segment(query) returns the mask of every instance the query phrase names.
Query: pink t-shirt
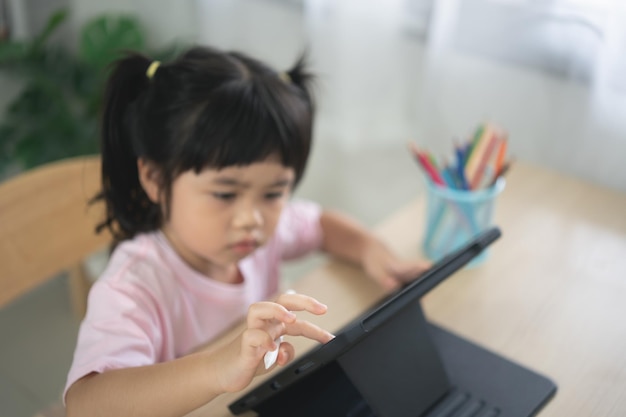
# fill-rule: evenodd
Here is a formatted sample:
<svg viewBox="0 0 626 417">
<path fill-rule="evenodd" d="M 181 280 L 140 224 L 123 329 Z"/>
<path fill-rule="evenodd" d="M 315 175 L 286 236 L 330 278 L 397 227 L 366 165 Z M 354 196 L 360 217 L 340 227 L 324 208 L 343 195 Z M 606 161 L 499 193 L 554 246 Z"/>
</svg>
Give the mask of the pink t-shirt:
<svg viewBox="0 0 626 417">
<path fill-rule="evenodd" d="M 244 279 L 242 283 L 230 284 L 213 280 L 192 269 L 177 255 L 161 232 L 142 234 L 119 245 L 114 252 L 104 273 L 93 286 L 89 294 L 87 314 L 80 326 L 77 345 L 64 392 L 77 380 L 90 373 L 152 364 L 172 360 L 182 356 L 214 338 L 244 317 L 250 304 L 270 297 L 278 291 L 281 261 L 298 257 L 321 247 L 322 233 L 319 220 L 321 210 L 315 203 L 299 201 L 288 204 L 283 211 L 274 236 L 262 247 L 238 263 Z"/>
</svg>

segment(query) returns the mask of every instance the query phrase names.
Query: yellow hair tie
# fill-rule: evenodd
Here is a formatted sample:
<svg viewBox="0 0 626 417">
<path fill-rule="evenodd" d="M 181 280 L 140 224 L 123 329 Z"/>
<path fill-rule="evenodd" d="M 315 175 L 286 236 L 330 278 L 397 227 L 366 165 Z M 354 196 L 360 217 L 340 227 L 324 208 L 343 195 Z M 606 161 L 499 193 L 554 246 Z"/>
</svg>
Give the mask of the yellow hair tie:
<svg viewBox="0 0 626 417">
<path fill-rule="evenodd" d="M 148 68 L 146 72 L 146 74 L 147 78 L 151 80 L 154 76 L 157 70 L 161 63 L 158 61 L 153 61 Z"/>
<path fill-rule="evenodd" d="M 281 80 L 286 83 L 289 84 L 292 82 L 290 75 L 286 72 L 282 72 L 278 74 L 278 75 Z"/>
</svg>

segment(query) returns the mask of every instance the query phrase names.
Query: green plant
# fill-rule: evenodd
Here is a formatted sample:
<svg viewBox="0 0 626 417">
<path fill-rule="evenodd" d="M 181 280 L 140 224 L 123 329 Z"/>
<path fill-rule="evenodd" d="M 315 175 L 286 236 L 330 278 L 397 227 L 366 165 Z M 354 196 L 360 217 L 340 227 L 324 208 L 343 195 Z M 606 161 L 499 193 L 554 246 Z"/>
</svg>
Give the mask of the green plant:
<svg viewBox="0 0 626 417">
<path fill-rule="evenodd" d="M 92 20 L 81 27 L 77 52 L 71 52 L 64 46 L 49 42 L 50 37 L 67 19 L 69 12 L 62 10 L 51 15 L 44 29 L 30 41 L 24 42 L 12 41 L 0 42 L 0 71 L 18 82 L 22 82 L 23 87 L 15 99 L 9 103 L 0 123 L 0 179 L 10 165 L 16 165 L 21 169 L 27 169 L 43 163 L 67 157 L 98 153 L 98 122 L 103 84 L 107 74 L 107 67 L 124 50 L 137 50 L 161 60 L 171 57 L 176 51 L 175 46 L 160 52 L 146 52 L 145 37 L 139 21 L 131 16 L 102 15 Z"/>
</svg>

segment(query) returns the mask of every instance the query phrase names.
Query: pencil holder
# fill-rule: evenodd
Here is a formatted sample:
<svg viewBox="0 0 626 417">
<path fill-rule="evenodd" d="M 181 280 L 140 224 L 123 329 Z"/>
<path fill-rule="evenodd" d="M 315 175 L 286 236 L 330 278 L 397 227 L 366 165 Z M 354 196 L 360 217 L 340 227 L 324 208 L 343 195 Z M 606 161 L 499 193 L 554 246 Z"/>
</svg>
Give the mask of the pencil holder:
<svg viewBox="0 0 626 417">
<path fill-rule="evenodd" d="M 435 262 L 454 250 L 462 246 L 478 234 L 491 226 L 497 197 L 505 187 L 505 178 L 499 178 L 490 188 L 473 191 L 458 190 L 439 186 L 426 180 L 427 199 L 426 222 L 425 232 L 423 240 L 423 250 L 426 257 Z M 471 261 L 469 266 L 475 266 L 485 261 L 488 252 L 484 251 Z"/>
</svg>

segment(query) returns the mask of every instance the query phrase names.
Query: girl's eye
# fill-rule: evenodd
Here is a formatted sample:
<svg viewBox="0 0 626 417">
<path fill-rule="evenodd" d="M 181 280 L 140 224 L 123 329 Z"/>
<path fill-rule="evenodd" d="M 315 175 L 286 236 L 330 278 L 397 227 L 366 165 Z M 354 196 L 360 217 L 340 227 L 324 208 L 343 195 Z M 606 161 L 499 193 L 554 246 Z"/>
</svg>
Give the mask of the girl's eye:
<svg viewBox="0 0 626 417">
<path fill-rule="evenodd" d="M 269 200 L 273 200 L 281 198 L 284 194 L 283 192 L 273 192 L 271 193 L 267 193 L 265 194 L 265 198 Z"/>
<path fill-rule="evenodd" d="M 236 196 L 236 194 L 234 193 L 228 192 L 230 193 L 223 193 L 215 192 L 211 194 L 216 198 L 220 200 L 226 201 L 230 201 L 234 199 Z"/>
</svg>

